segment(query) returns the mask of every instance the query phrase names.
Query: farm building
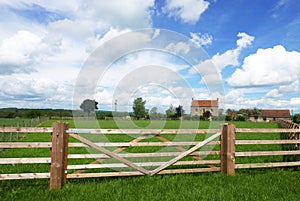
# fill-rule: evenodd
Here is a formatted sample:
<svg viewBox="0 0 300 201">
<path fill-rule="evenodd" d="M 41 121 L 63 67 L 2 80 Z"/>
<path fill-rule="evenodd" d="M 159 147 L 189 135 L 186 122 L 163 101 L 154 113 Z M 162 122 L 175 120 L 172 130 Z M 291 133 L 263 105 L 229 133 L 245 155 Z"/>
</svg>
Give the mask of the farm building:
<svg viewBox="0 0 300 201">
<path fill-rule="evenodd" d="M 276 119 L 280 119 L 291 120 L 291 118 L 290 111 L 288 109 L 280 110 L 262 109 L 260 114 L 257 120 L 258 121 L 260 122 L 265 121 L 269 122 L 270 121 L 276 121 Z M 254 117 L 252 115 L 250 118 L 251 121 L 255 121 Z"/>
<path fill-rule="evenodd" d="M 218 108 L 218 99 L 216 100 L 196 100 L 192 99 L 191 108 L 191 116 L 203 116 L 204 113 L 209 112 L 210 112 L 211 116 L 217 116 L 219 115 Z"/>
</svg>

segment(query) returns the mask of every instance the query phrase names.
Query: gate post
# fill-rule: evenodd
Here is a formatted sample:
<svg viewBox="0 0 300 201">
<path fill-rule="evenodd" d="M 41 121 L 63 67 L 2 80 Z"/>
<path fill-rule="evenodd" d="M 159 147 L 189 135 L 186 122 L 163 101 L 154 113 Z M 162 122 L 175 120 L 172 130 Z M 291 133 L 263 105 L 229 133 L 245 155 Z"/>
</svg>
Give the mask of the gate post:
<svg viewBox="0 0 300 201">
<path fill-rule="evenodd" d="M 52 124 L 53 131 L 51 134 L 52 147 L 50 152 L 51 158 L 50 174 L 49 189 L 60 189 L 65 182 L 66 184 L 66 171 L 67 167 L 68 145 L 68 135 L 66 131 L 69 127 L 69 123 L 57 122 L 56 122 Z"/>
<path fill-rule="evenodd" d="M 226 123 L 222 126 L 221 133 L 221 172 L 222 172 L 228 175 L 233 175 L 235 172 L 235 125 Z"/>
</svg>

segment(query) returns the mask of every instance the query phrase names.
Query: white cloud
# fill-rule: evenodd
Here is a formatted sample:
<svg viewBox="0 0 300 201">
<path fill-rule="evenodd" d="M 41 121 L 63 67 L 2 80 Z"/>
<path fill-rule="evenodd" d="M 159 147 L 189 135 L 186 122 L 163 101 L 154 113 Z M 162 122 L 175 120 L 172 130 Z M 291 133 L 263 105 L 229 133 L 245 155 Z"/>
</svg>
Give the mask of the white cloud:
<svg viewBox="0 0 300 201">
<path fill-rule="evenodd" d="M 182 65 L 172 62 L 172 57 L 166 54 L 161 54 L 161 52 L 146 51 L 142 51 L 125 56 L 109 66 L 105 72 L 99 84 L 106 87 L 111 87 L 116 85 L 121 82 L 122 79 L 139 68 L 147 66 L 156 66 L 169 69 L 175 72 L 177 72 L 188 67 L 187 65 Z M 167 81 L 173 78 L 168 76 L 169 74 L 165 74 L 165 81 Z"/>
<path fill-rule="evenodd" d="M 218 53 L 213 56 L 210 60 L 206 60 L 202 62 L 198 65 L 196 67 L 201 73 L 201 69 L 205 69 L 205 71 L 209 70 L 206 68 L 208 64 L 212 62 L 217 68 L 218 72 L 220 72 L 226 67 L 230 65 L 234 66 L 238 66 L 239 64 L 238 59 L 242 50 L 251 44 L 254 39 L 254 37 L 247 35 L 249 34 L 243 33 L 238 33 L 237 36 L 240 37 L 237 41 L 237 47 L 234 49 L 228 50 L 222 54 Z M 191 70 L 190 73 L 192 73 L 195 71 Z"/>
<path fill-rule="evenodd" d="M 102 21 L 108 24 L 113 27 L 116 27 L 121 29 L 126 28 L 130 28 L 134 29 L 141 28 L 150 27 L 152 23 L 151 20 L 151 9 L 154 5 L 154 0 L 142 0 L 144 1 L 136 0 L 131 0 L 121 1 L 117 0 L 101 1 L 94 0 L 87 3 L 83 4 L 84 8 L 88 10 L 91 18 Z M 85 11 L 83 14 L 84 15 Z"/>
<path fill-rule="evenodd" d="M 291 98 L 290 102 L 292 106 L 299 108 L 300 106 L 300 98 L 296 97 L 295 98 Z"/>
<path fill-rule="evenodd" d="M 73 84 L 74 86 L 80 68 L 88 57 L 95 49 L 109 40 L 114 38 L 133 29 L 151 27 L 151 10 L 154 5 L 154 0 L 149 0 L 141 1 L 137 0 L 121 1 L 116 0 L 106 1 L 99 1 L 95 0 L 87 2 L 82 0 L 66 1 L 56 1 L 31 0 L 9 1 L 5 0 L 0 2 L 1 13 L 0 14 L 0 26 L 5 28 L 0 33 L 0 66 L 1 86 L 7 86 L 6 90 L 1 91 L 0 96 L 0 101 L 5 103 L 2 107 L 10 106 L 23 107 L 50 107 L 52 101 L 54 107 L 61 107 L 70 108 L 72 103 Z M 130 46 L 131 48 L 141 42 L 151 39 L 151 36 L 139 35 L 133 34 Z M 124 69 L 122 65 L 120 69 L 115 70 L 115 74 L 117 78 Z M 43 104 L 44 103 L 32 100 L 52 100 Z M 159 35 L 159 29 L 153 35 L 154 38 Z M 107 48 L 107 52 L 114 51 L 112 46 L 112 49 Z M 131 70 L 128 63 L 128 68 L 125 73 Z M 149 58 L 148 61 L 153 61 L 153 58 Z M 51 18 L 56 15 L 59 18 Z M 170 63 L 166 62 L 163 64 L 167 65 Z M 107 93 L 112 93 L 112 91 L 107 91 Z M 104 91 L 101 95 L 105 95 Z M 61 105 L 57 104 L 61 101 Z"/>
<path fill-rule="evenodd" d="M 20 30 L 14 35 L 2 41 L 0 48 L 0 74 L 25 73 L 23 72 L 29 73 L 30 71 L 34 71 L 33 66 L 44 59 L 48 47 L 42 40 L 42 38 L 28 31 Z"/>
<path fill-rule="evenodd" d="M 189 70 L 189 73 L 192 74 L 200 73 L 203 78 L 200 82 L 211 83 L 217 83 L 221 81 L 222 79 L 221 73 L 224 68 L 231 65 L 233 66 L 237 66 L 239 65 L 239 61 L 238 61 L 240 54 L 242 50 L 250 45 L 254 39 L 254 37 L 249 35 L 245 33 L 238 33 L 237 35 L 239 38 L 236 43 L 237 43 L 237 47 L 234 49 L 228 50 L 222 54 L 218 53 L 216 54 L 210 59 L 203 61 Z"/>
<path fill-rule="evenodd" d="M 296 81 L 292 83 L 287 85 L 283 85 L 279 87 L 279 91 L 283 93 L 292 93 L 299 92 L 300 90 L 300 85 L 299 80 L 296 80 Z"/>
<path fill-rule="evenodd" d="M 209 2 L 204 0 L 167 0 L 165 7 L 163 8 L 163 12 L 168 14 L 169 17 L 174 17 L 175 19 L 179 18 L 185 23 L 193 24 L 197 22 L 200 18 L 201 14 L 205 12 L 208 8 L 209 4 Z"/>
<path fill-rule="evenodd" d="M 43 78 L 30 75 L 19 75 L 18 77 L 8 76 L 1 76 L 0 82 L 1 92 L 0 98 L 5 101 L 5 107 L 26 107 L 24 108 L 32 107 L 43 107 L 41 108 L 49 107 L 54 108 L 61 107 L 70 108 L 70 104 L 72 96 L 72 83 L 67 80 L 59 83 L 51 79 L 42 77 Z"/>
<path fill-rule="evenodd" d="M 277 45 L 272 48 L 264 49 L 258 49 L 256 53 L 249 56 L 244 59 L 243 64 L 241 69 L 237 69 L 228 80 L 228 83 L 232 86 L 260 86 L 282 84 L 289 84 L 297 81 L 300 75 L 300 53 L 295 51 L 287 51 L 282 45 Z"/>
<path fill-rule="evenodd" d="M 247 34 L 243 32 L 242 33 L 240 32 L 236 35 L 241 38 L 239 39 L 238 39 L 236 43 L 237 43 L 237 49 L 242 49 L 247 47 L 252 44 L 252 42 L 254 39 L 254 37 Z"/>
<path fill-rule="evenodd" d="M 206 33 L 204 34 L 198 33 L 194 33 L 190 32 L 191 40 L 196 46 L 197 47 L 209 45 L 212 43 L 213 37 L 210 35 Z"/>
<path fill-rule="evenodd" d="M 265 97 L 270 98 L 278 98 L 283 96 L 283 95 L 279 93 L 278 89 L 273 89 L 267 93 Z"/>
<path fill-rule="evenodd" d="M 178 42 L 177 44 L 171 43 L 164 49 L 169 50 L 176 53 L 182 53 L 186 54 L 190 51 L 190 47 L 189 44 L 182 42 Z"/>
</svg>

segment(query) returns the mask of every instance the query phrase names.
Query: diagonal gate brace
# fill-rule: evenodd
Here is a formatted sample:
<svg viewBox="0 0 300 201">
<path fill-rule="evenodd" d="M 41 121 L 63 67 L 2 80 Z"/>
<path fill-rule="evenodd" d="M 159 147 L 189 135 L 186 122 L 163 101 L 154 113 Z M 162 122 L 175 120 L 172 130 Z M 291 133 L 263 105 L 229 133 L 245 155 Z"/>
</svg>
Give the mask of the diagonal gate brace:
<svg viewBox="0 0 300 201">
<path fill-rule="evenodd" d="M 87 145 L 96 149 L 111 157 L 116 159 L 125 164 L 135 169 L 144 174 L 150 175 L 150 172 L 147 170 L 125 159 L 121 157 L 117 154 L 102 147 L 97 145 L 94 143 L 76 134 L 68 134 L 71 136 Z"/>
<path fill-rule="evenodd" d="M 190 149 L 182 153 L 176 157 L 165 163 L 160 166 L 152 171 L 150 171 L 150 176 L 151 176 L 161 171 L 167 167 L 175 163 L 182 158 L 197 150 L 198 149 L 203 146 L 210 142 L 221 135 L 221 133 L 216 133 L 205 140 L 200 142 L 196 145 Z"/>
</svg>

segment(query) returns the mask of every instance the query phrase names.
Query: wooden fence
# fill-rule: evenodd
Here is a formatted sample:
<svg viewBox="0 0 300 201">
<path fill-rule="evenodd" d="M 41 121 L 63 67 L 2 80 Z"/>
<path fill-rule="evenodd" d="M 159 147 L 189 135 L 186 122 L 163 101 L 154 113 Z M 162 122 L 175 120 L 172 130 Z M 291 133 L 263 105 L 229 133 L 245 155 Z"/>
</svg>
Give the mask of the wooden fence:
<svg viewBox="0 0 300 201">
<path fill-rule="evenodd" d="M 300 166 L 300 161 L 259 163 L 241 164 L 236 164 L 236 157 L 268 156 L 283 155 L 295 155 L 300 156 L 300 150 L 254 151 L 250 151 L 236 152 L 235 146 L 254 145 L 285 144 L 300 145 L 300 139 L 254 140 L 236 140 L 236 133 L 246 133 L 250 135 L 253 133 L 293 133 L 298 136 L 300 132 L 299 128 L 263 129 L 248 129 L 236 128 L 231 124 L 226 124 L 222 125 L 221 129 L 214 130 L 202 129 L 196 130 L 192 129 L 176 130 L 167 129 L 159 130 L 139 130 L 129 129 L 125 130 L 109 129 L 69 129 L 67 124 L 61 122 L 53 123 L 53 128 L 3 128 L 1 132 L 51 132 L 51 142 L 28 142 L 0 143 L 0 149 L 17 148 L 51 148 L 50 157 L 26 158 L 0 158 L 0 164 L 23 164 L 46 163 L 50 164 L 49 172 L 39 173 L 0 174 L 0 180 L 21 179 L 49 178 L 49 189 L 60 189 L 67 179 L 76 178 L 148 175 L 160 174 L 192 173 L 201 172 L 221 171 L 226 174 L 234 174 L 236 169 L 249 168 L 278 167 Z M 128 142 L 93 142 L 84 137 L 80 133 L 96 134 L 101 135 L 118 135 L 126 133 L 139 136 Z M 207 139 L 200 141 L 170 141 L 164 135 L 201 135 L 211 133 Z M 145 153 L 129 151 L 125 153 L 122 151 L 134 147 L 173 147 L 175 151 Z M 81 154 L 70 154 L 70 147 L 90 147 L 100 152 L 96 154 L 85 153 Z M 85 159 L 90 159 L 93 161 L 88 164 L 69 164 L 72 159 L 80 160 Z M 119 168 L 119 171 L 84 172 L 88 170 L 98 170 L 104 168 Z M 206 145 L 215 145 L 214 149 L 210 151 L 202 151 L 198 149 Z M 172 157 L 166 161 L 151 161 L 151 157 Z M 129 158 L 133 159 L 144 158 L 150 158 L 145 162 L 132 162 Z M 149 142 L 141 141 L 151 136 L 159 141 Z M 81 142 L 68 142 L 69 137 L 73 137 Z M 118 162 L 110 163 L 104 163 L 104 161 L 113 158 Z M 202 159 L 201 156 L 209 156 Z"/>
</svg>

